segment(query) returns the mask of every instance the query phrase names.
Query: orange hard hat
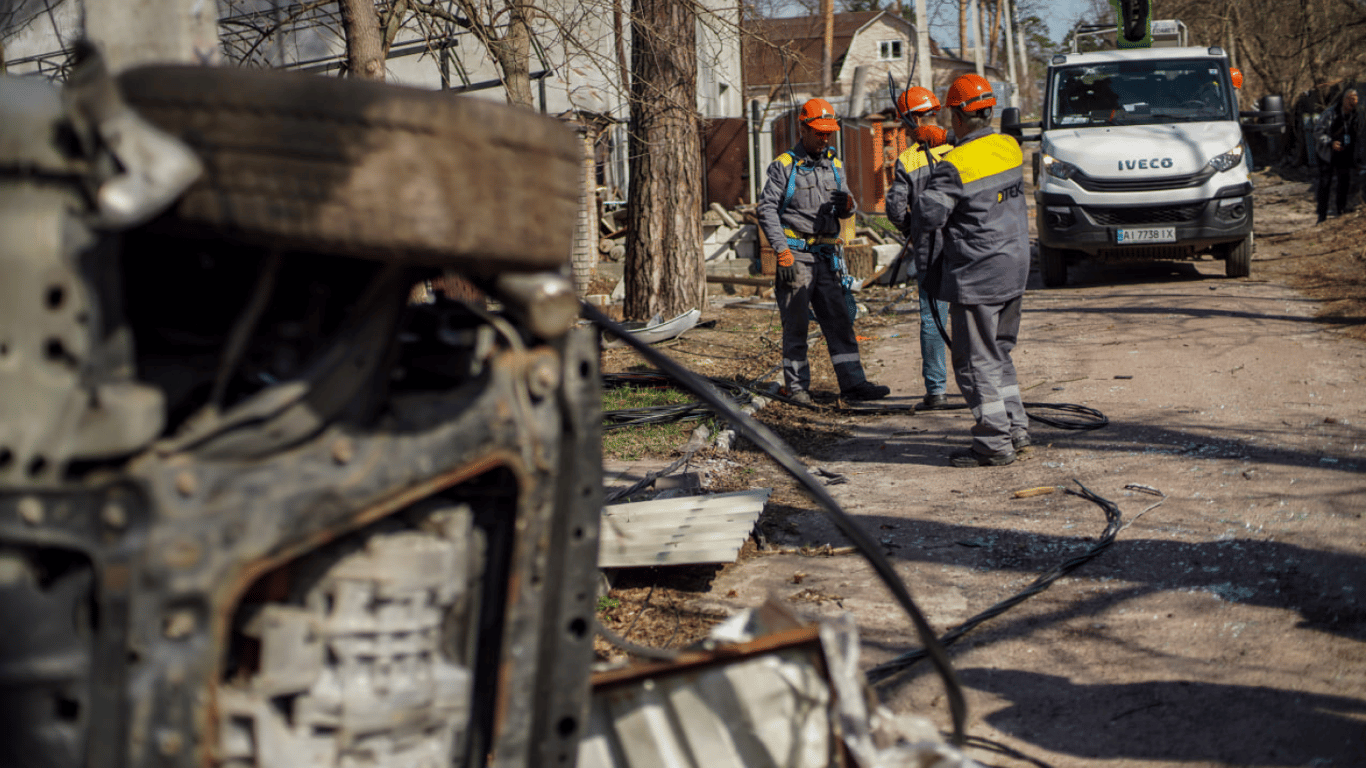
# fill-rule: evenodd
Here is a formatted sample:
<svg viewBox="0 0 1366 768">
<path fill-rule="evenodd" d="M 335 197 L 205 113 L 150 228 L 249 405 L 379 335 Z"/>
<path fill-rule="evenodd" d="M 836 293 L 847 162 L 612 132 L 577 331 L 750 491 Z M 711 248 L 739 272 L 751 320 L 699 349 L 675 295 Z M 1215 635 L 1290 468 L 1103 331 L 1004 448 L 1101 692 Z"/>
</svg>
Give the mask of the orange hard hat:
<svg viewBox="0 0 1366 768">
<path fill-rule="evenodd" d="M 949 106 L 960 108 L 966 111 L 977 111 L 997 104 L 989 82 L 983 77 L 974 73 L 967 73 L 954 80 L 947 93 L 946 101 Z"/>
<path fill-rule="evenodd" d="M 799 118 L 801 123 L 821 132 L 833 132 L 839 130 L 838 120 L 832 106 L 825 99 L 813 98 L 806 102 L 801 109 Z"/>
<path fill-rule="evenodd" d="M 914 132 L 914 139 L 927 147 L 936 147 L 945 144 L 947 140 L 947 132 L 941 127 L 937 125 L 924 125 L 917 128 Z"/>
<path fill-rule="evenodd" d="M 1232 82 L 1235 89 L 1240 89 L 1243 82 L 1243 76 L 1240 70 L 1233 66 L 1230 71 L 1231 71 Z"/>
<path fill-rule="evenodd" d="M 903 116 L 909 113 L 918 114 L 937 111 L 942 106 L 931 90 L 918 86 L 907 88 L 897 99 L 897 114 Z"/>
</svg>

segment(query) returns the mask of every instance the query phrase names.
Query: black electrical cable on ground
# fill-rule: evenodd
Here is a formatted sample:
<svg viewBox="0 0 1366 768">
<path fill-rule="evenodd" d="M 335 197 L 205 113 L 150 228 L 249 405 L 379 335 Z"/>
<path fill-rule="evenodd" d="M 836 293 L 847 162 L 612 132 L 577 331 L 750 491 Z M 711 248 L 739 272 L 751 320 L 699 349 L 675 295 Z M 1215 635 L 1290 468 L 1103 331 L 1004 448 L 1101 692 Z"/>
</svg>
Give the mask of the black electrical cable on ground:
<svg viewBox="0 0 1366 768">
<path fill-rule="evenodd" d="M 939 638 L 939 643 L 946 648 L 987 620 L 998 616 L 1029 598 L 1044 591 L 1060 578 L 1093 559 L 1111 545 L 1120 529 L 1121 513 L 1116 504 L 1092 492 L 1078 481 L 1074 480 L 1081 491 L 1063 487 L 1064 492 L 1084 498 L 1100 506 L 1105 513 L 1107 525 L 1099 540 L 1085 552 L 1067 560 L 1041 575 L 1022 591 L 1013 596 L 994 605 L 950 630 Z M 923 648 L 899 656 L 870 669 L 866 675 L 869 682 L 876 685 L 907 669 L 926 657 L 927 653 Z"/>
<path fill-rule="evenodd" d="M 698 401 L 686 403 L 609 411 L 603 414 L 603 431 L 626 427 L 679 422 L 704 418 L 714 413 L 714 409 Z M 659 372 L 629 372 L 629 373 L 602 374 L 603 388 L 610 389 L 625 387 L 648 388 L 669 388 L 675 383 L 675 379 Z M 734 404 L 741 406 L 752 400 L 751 388 L 724 379 L 708 378 L 713 386 L 729 395 Z"/>
<path fill-rule="evenodd" d="M 709 382 L 643 342 L 585 302 L 580 306 L 583 316 L 603 329 L 615 334 L 625 341 L 649 362 L 682 383 L 688 389 L 730 420 L 737 431 L 763 450 L 814 496 L 843 535 L 850 540 L 872 567 L 910 618 L 928 656 L 944 684 L 953 726 L 953 743 L 962 746 L 967 712 L 963 691 L 942 644 L 937 640 L 929 623 L 889 561 L 870 536 L 858 526 L 831 495 L 826 487 L 812 476 L 780 438 L 767 427 L 739 410 Z"/>
<path fill-rule="evenodd" d="M 1066 403 L 1025 402 L 1026 415 L 1031 420 L 1061 430 L 1085 431 L 1099 429 L 1108 425 L 1108 418 L 1102 411 L 1082 405 Z M 603 430 L 608 431 L 624 427 L 700 419 L 715 412 L 700 401 L 682 404 L 620 410 L 605 412 Z M 731 402 L 741 406 L 757 395 L 811 410 L 825 410 L 870 415 L 906 412 L 906 408 L 868 406 L 844 407 L 807 405 L 796 402 L 781 394 L 761 389 L 756 385 L 770 374 L 766 374 L 747 385 L 723 379 L 707 378 L 715 387 L 731 394 Z M 604 386 L 653 386 L 658 387 L 672 385 L 676 380 L 660 372 L 603 374 Z M 967 404 L 955 403 L 928 409 L 937 411 L 968 410 Z M 1073 415 L 1069 418 L 1045 415 L 1041 412 L 1051 410 Z"/>
</svg>

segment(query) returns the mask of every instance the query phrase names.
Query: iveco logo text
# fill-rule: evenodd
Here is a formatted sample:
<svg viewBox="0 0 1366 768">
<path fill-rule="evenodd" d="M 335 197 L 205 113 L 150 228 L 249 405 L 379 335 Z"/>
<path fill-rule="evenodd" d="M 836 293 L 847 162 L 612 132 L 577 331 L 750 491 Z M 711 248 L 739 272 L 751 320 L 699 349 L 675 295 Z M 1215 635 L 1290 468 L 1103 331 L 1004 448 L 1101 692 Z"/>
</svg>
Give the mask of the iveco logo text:
<svg viewBox="0 0 1366 768">
<path fill-rule="evenodd" d="M 1168 168 L 1172 167 L 1174 161 L 1170 158 L 1147 158 L 1135 160 L 1121 160 L 1117 162 L 1118 170 L 1122 171 L 1126 170 Z"/>
</svg>

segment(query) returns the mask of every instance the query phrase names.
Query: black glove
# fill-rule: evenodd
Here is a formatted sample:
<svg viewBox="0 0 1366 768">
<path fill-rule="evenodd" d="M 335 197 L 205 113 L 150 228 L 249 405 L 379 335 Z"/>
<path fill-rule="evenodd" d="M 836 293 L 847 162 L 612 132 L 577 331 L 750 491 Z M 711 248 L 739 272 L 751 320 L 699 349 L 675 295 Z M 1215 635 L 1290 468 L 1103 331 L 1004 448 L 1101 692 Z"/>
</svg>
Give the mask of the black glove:
<svg viewBox="0 0 1366 768">
<path fill-rule="evenodd" d="M 834 190 L 830 196 L 830 200 L 834 208 L 834 212 L 837 217 L 841 217 L 850 209 L 850 193 L 840 190 Z"/>
<path fill-rule="evenodd" d="M 798 273 L 795 264 L 791 266 L 778 266 L 776 276 L 778 281 L 782 284 L 790 286 L 795 285 L 798 281 Z"/>
</svg>

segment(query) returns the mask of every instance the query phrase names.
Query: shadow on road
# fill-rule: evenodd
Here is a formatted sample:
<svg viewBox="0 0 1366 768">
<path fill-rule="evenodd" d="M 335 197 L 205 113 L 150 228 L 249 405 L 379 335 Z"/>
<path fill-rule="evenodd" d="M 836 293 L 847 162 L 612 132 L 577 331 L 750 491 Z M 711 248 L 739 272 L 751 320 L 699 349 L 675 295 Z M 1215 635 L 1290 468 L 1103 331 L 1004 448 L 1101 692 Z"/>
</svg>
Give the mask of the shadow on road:
<svg viewBox="0 0 1366 768">
<path fill-rule="evenodd" d="M 1134 759 L 1187 764 L 1192 763 L 1257 766 L 1360 765 L 1366 746 L 1361 721 L 1366 715 L 1366 703 L 1362 699 L 1246 686 L 1180 681 L 1159 681 L 1125 684 L 1079 684 L 1060 676 L 1021 671 L 976 668 L 958 670 L 962 684 L 1011 702 L 1009 706 L 986 717 L 986 721 L 1000 731 L 1051 751 L 1100 760 Z"/>
</svg>

